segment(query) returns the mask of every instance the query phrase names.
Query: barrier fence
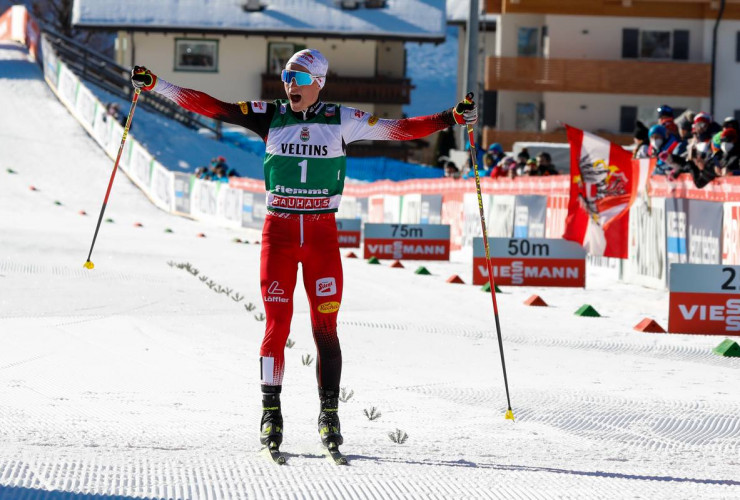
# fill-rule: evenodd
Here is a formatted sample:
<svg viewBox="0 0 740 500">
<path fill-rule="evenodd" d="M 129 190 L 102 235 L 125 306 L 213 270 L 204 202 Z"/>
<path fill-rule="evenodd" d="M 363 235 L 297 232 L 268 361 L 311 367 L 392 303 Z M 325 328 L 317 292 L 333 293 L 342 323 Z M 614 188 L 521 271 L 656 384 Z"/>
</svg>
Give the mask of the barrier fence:
<svg viewBox="0 0 740 500">
<path fill-rule="evenodd" d="M 651 177 L 646 196 L 639 197 L 630 210 L 629 258 L 621 262 L 622 280 L 657 288 L 666 288 L 670 263 L 740 264 L 740 178 L 717 179 L 702 189 L 695 189 L 689 175 L 671 183 L 664 177 Z M 450 226 L 450 249 L 472 251 L 473 239 L 482 236 L 474 180 L 419 179 L 398 182 L 384 181 L 365 184 L 346 184 L 338 217 L 372 223 L 445 224 Z M 170 172 L 140 144 L 133 133 L 128 138 L 119 166 L 156 206 L 169 212 L 232 227 L 261 228 L 266 212 L 264 181 L 245 178 L 232 178 L 229 184 L 200 180 L 191 175 Z M 569 194 L 569 175 L 512 179 L 481 179 L 484 208 L 490 237 L 560 238 L 564 230 Z M 115 120 L 108 118 L 105 107 L 73 72 L 57 57 L 51 44 L 39 33 L 38 26 L 23 7 L 13 7 L 0 16 L 0 40 L 15 39 L 28 45 L 30 55 L 40 61 L 46 82 L 75 118 L 112 159 L 116 156 L 123 130 Z"/>
</svg>

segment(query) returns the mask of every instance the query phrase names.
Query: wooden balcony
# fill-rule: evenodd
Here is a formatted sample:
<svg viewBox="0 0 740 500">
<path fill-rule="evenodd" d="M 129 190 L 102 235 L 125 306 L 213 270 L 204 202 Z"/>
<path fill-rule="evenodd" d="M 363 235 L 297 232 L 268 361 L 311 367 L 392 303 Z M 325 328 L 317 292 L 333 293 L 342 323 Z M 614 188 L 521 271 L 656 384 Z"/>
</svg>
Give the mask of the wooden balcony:
<svg viewBox="0 0 740 500">
<path fill-rule="evenodd" d="M 565 92 L 675 96 L 710 97 L 711 71 L 711 64 L 703 63 L 608 60 L 528 58 L 524 57 L 489 57 L 486 62 L 485 90 L 509 90 L 543 92 Z"/>
<path fill-rule="evenodd" d="M 535 132 L 504 130 L 500 130 L 489 127 L 483 128 L 483 145 L 489 145 L 497 142 L 501 144 L 505 151 L 511 151 L 513 146 L 514 142 L 536 142 L 567 143 L 567 135 L 565 130 L 553 132 Z M 633 138 L 631 134 L 616 134 L 597 131 L 591 132 L 598 136 L 620 145 L 625 146 L 629 145 L 633 143 Z"/>
<path fill-rule="evenodd" d="M 345 77 L 330 74 L 327 78 L 327 82 L 321 94 L 323 100 L 331 102 L 342 102 L 392 104 L 402 105 L 410 103 L 410 94 L 413 87 L 409 79 L 400 79 L 380 77 Z M 262 99 L 286 98 L 283 84 L 278 75 L 267 74 L 262 74 Z"/>
</svg>

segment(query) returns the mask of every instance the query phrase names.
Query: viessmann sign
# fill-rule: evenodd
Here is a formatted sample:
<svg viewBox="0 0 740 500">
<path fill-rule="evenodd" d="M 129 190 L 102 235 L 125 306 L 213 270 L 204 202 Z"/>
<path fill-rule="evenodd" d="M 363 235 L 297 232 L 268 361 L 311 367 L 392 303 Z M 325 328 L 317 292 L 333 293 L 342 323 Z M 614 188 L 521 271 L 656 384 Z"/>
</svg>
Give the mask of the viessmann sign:
<svg viewBox="0 0 740 500">
<path fill-rule="evenodd" d="M 374 256 L 380 259 L 432 260 L 449 260 L 450 250 L 450 226 L 439 224 L 388 224 L 366 223 L 364 227 L 364 259 Z"/>
<path fill-rule="evenodd" d="M 729 335 L 740 335 L 740 266 L 734 266 L 699 264 L 672 264 L 670 270 L 669 326 L 668 330 L 672 333 L 683 333 Z"/>
<path fill-rule="evenodd" d="M 336 219 L 339 247 L 346 247 L 355 248 L 360 246 L 361 234 L 361 226 L 362 222 L 361 219 Z"/>
<path fill-rule="evenodd" d="M 581 245 L 567 240 L 543 238 L 489 238 L 489 243 L 494 282 L 497 285 L 575 287 L 585 287 L 585 251 Z M 485 250 L 482 237 L 473 238 L 473 284 L 485 284 L 488 280 L 488 273 L 485 258 Z"/>
</svg>

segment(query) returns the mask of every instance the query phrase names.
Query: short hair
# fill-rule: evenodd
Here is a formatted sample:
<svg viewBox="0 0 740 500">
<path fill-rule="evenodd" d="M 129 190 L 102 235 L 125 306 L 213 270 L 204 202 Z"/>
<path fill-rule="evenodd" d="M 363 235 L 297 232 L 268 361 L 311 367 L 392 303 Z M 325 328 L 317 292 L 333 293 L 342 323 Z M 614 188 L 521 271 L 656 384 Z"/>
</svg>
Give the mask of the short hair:
<svg viewBox="0 0 740 500">
<path fill-rule="evenodd" d="M 546 159 L 548 161 L 552 161 L 549 153 L 543 151 L 538 154 L 538 157 L 542 159 Z"/>
</svg>

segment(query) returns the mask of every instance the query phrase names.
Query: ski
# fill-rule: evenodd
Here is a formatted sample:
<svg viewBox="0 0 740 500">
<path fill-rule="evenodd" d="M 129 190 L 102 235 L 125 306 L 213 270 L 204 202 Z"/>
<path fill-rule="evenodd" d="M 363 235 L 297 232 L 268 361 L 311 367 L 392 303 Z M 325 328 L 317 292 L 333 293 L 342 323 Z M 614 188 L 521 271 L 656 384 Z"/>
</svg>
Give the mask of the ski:
<svg viewBox="0 0 740 500">
<path fill-rule="evenodd" d="M 283 465 L 287 462 L 285 458 L 279 449 L 279 445 L 274 441 L 270 441 L 267 445 L 267 449 L 269 452 L 270 456 L 275 463 L 279 465 Z"/>
<path fill-rule="evenodd" d="M 339 451 L 338 446 L 335 442 L 330 442 L 327 446 L 327 450 L 331 459 L 333 460 L 335 464 L 340 465 L 348 465 L 347 458 Z"/>
</svg>

